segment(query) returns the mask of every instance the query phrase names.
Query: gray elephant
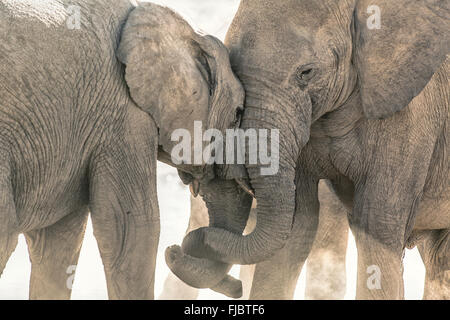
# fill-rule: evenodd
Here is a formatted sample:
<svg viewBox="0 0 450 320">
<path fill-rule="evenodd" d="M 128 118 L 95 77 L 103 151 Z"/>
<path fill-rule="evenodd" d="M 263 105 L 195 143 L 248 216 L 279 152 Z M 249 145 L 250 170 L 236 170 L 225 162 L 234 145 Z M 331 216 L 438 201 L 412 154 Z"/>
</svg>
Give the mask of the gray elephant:
<svg viewBox="0 0 450 320">
<path fill-rule="evenodd" d="M 319 185 L 319 198 L 320 202 L 319 225 L 312 249 L 307 260 L 307 274 L 305 294 L 305 298 L 311 300 L 330 300 L 343 299 L 346 292 L 346 272 L 345 265 L 348 236 L 347 210 L 324 180 Z M 183 282 L 170 272 L 165 281 L 163 291 L 158 298 L 164 300 L 188 300 L 197 299 L 199 291 Z M 202 198 L 191 196 L 190 219 L 186 234 L 194 230 L 208 225 L 208 210 Z M 239 278 L 242 283 L 242 299 L 249 299 L 252 285 L 255 265 L 242 265 L 240 269 Z M 252 207 L 244 234 L 249 234 L 254 230 L 256 223 L 256 201 L 254 201 Z"/>
<path fill-rule="evenodd" d="M 317 229 L 319 205 L 317 188 L 319 179 L 329 179 L 336 193 L 350 211 L 349 222 L 357 244 L 358 254 L 357 299 L 403 299 L 402 260 L 404 250 L 417 230 L 434 234 L 428 237 L 427 279 L 439 284 L 435 297 L 448 298 L 450 260 L 448 251 L 450 222 L 449 147 L 449 63 L 447 56 L 449 49 L 450 12 L 446 2 L 429 0 L 411 1 L 366 0 L 312 1 L 289 1 L 249 0 L 242 2 L 226 39 L 233 68 L 244 85 L 246 97 L 242 128 L 280 129 L 280 168 L 277 174 L 270 176 L 261 175 L 262 164 L 246 164 L 250 185 L 257 199 L 257 224 L 253 233 L 244 237 L 231 229 L 201 228 L 188 234 L 183 241 L 186 257 L 194 257 L 205 266 L 223 270 L 222 264 L 257 264 L 251 298 L 291 299 L 301 265 L 310 252 Z M 178 263 L 181 270 L 182 258 Z"/>
<path fill-rule="evenodd" d="M 64 299 L 70 297 L 71 290 L 67 286 L 67 270 L 77 263 L 89 210 L 105 270 L 109 297 L 113 299 L 148 299 L 154 296 L 154 273 L 160 226 L 156 189 L 156 163 L 158 158 L 170 163 L 170 154 L 175 142 L 171 141 L 171 131 L 182 128 L 192 132 L 195 121 L 202 121 L 205 126 L 221 130 L 238 125 L 244 97 L 243 87 L 231 71 L 227 50 L 219 40 L 195 33 L 182 18 L 170 10 L 153 4 L 142 4 L 136 7 L 126 0 L 22 1 L 1 0 L 0 8 L 0 274 L 17 243 L 18 233 L 25 233 L 32 264 L 30 288 L 30 299 Z M 194 166 L 184 164 L 177 167 L 198 179 L 214 176 L 212 166 L 204 164 Z"/>
</svg>

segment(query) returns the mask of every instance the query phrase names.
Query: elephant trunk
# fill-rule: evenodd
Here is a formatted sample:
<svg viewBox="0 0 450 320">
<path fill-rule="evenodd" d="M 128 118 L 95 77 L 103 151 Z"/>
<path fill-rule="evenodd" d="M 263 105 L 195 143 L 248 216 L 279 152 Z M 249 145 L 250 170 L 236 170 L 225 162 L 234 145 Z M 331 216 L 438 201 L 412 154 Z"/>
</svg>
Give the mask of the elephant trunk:
<svg viewBox="0 0 450 320">
<path fill-rule="evenodd" d="M 229 228 L 206 227 L 198 229 L 190 233 L 185 237 L 182 245 L 183 251 L 193 256 L 234 264 L 254 264 L 270 258 L 275 252 L 283 247 L 289 237 L 293 222 L 293 216 L 295 208 L 295 186 L 294 182 L 295 174 L 294 169 L 283 168 L 282 171 L 272 176 L 263 176 L 260 172 L 260 166 L 247 166 L 250 179 L 250 183 L 253 188 L 257 202 L 257 219 L 256 226 L 253 232 L 245 236 L 240 232 L 234 232 Z"/>
<path fill-rule="evenodd" d="M 228 270 L 221 263 L 230 268 L 230 264 L 254 264 L 268 259 L 286 244 L 292 229 L 295 206 L 295 166 L 300 153 L 301 147 L 305 145 L 309 136 L 309 130 L 311 115 L 311 102 L 307 96 L 295 90 L 280 90 L 277 97 L 259 95 L 253 92 L 266 92 L 267 88 L 252 90 L 247 87 L 246 107 L 241 127 L 245 130 L 250 129 L 256 129 L 259 137 L 264 129 L 270 138 L 266 145 L 268 154 L 274 161 L 278 160 L 276 170 L 271 172 L 266 170 L 268 165 L 259 159 L 255 164 L 250 161 L 251 157 L 250 146 L 246 146 L 247 160 L 246 167 L 249 179 L 257 201 L 257 222 L 254 231 L 246 236 L 241 235 L 246 224 L 239 224 L 239 228 L 235 229 L 232 225 L 220 223 L 192 231 L 184 239 L 182 245 L 183 252 L 203 263 L 202 268 L 211 268 L 207 264 L 216 263 L 216 278 L 213 282 L 220 282 Z M 227 199 L 224 204 L 216 201 L 225 195 L 217 189 L 216 198 L 204 198 L 209 204 L 210 218 L 217 219 L 217 213 L 226 210 L 230 212 L 229 221 L 241 217 L 242 222 L 247 219 L 251 201 L 246 204 L 248 211 L 237 209 L 236 199 L 239 192 L 235 190 L 235 195 Z M 279 130 L 279 141 L 268 132 Z M 261 151 L 261 139 L 259 139 L 259 151 Z M 233 182 L 238 191 L 237 183 Z"/>
<path fill-rule="evenodd" d="M 240 233 L 234 233 L 228 228 L 202 228 L 194 231 L 187 235 L 182 243 L 183 250 L 193 256 L 235 264 L 254 264 L 268 259 L 284 246 L 288 239 L 292 228 L 295 208 L 295 172 L 296 162 L 299 156 L 301 147 L 308 141 L 311 115 L 311 102 L 307 96 L 295 89 L 291 90 L 281 89 L 275 98 L 273 95 L 263 96 L 260 92 L 267 92 L 267 88 L 259 88 L 252 90 L 247 87 L 246 106 L 241 128 L 247 132 L 255 129 L 260 139 L 264 131 L 269 141 L 258 139 L 258 151 L 261 158 L 261 149 L 265 147 L 270 158 L 278 164 L 272 172 L 267 168 L 267 164 L 260 159 L 255 163 L 251 163 L 251 145 L 246 146 L 247 160 L 246 166 L 251 185 L 254 191 L 257 202 L 257 221 L 255 229 L 251 234 L 244 236 Z M 273 131 L 278 131 L 278 135 L 272 135 Z"/>
<path fill-rule="evenodd" d="M 209 288 L 234 298 L 239 298 L 242 294 L 242 289 L 241 282 L 227 275 L 232 266 L 231 264 L 209 259 L 196 254 L 196 247 L 199 241 L 194 235 L 204 228 L 200 228 L 192 232 L 186 237 L 191 240 L 184 240 L 182 247 L 176 246 L 169 247 L 166 251 L 166 261 L 172 272 L 189 285 L 198 288 Z M 233 180 L 224 180 L 220 178 L 216 178 L 213 180 L 200 185 L 200 194 L 203 198 L 208 208 L 209 220 L 209 228 L 216 230 L 221 230 L 225 229 L 234 234 L 241 234 L 245 228 L 253 199 L 248 193 L 241 189 L 237 183 Z"/>
</svg>

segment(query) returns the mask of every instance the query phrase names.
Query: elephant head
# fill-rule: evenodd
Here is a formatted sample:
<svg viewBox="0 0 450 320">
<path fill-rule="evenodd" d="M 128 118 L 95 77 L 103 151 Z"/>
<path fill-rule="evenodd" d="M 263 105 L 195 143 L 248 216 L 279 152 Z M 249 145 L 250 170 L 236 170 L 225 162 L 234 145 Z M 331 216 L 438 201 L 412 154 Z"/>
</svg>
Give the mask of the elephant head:
<svg viewBox="0 0 450 320">
<path fill-rule="evenodd" d="M 244 93 L 242 86 L 231 70 L 227 48 L 217 39 L 212 36 L 197 34 L 184 19 L 170 9 L 151 3 L 141 3 L 131 11 L 123 28 L 117 55 L 120 61 L 126 66 L 125 77 L 131 97 L 138 106 L 152 117 L 158 127 L 160 152 L 170 155 L 178 142 L 172 140 L 172 134 L 178 129 L 189 133 L 190 137 L 194 137 L 194 122 L 199 121 L 202 125 L 202 130 L 213 128 L 223 132 L 226 128 L 238 126 L 243 109 Z M 204 157 L 199 158 L 200 163 L 196 162 L 197 172 L 201 172 L 205 164 Z M 193 166 L 185 166 L 191 170 L 195 171 Z M 191 146 L 196 142 L 192 141 Z"/>
<path fill-rule="evenodd" d="M 227 36 L 226 44 L 229 48 L 232 67 L 244 85 L 246 92 L 245 110 L 242 121 L 242 129 L 279 129 L 279 170 L 275 175 L 267 176 L 261 174 L 261 165 L 246 165 L 249 178 L 257 200 L 257 224 L 253 233 L 243 236 L 230 229 L 204 228 L 194 231 L 184 239 L 184 245 L 198 258 L 216 260 L 224 263 L 253 264 L 267 259 L 285 245 L 291 231 L 295 206 L 295 173 L 296 163 L 310 137 L 311 127 L 328 113 L 355 103 L 360 118 L 377 119 L 389 117 L 407 107 L 413 98 L 418 95 L 444 61 L 449 50 L 449 9 L 443 1 L 423 0 L 414 1 L 366 0 L 273 1 L 267 0 L 243 0 Z M 376 19 L 381 19 L 379 26 Z"/>
</svg>

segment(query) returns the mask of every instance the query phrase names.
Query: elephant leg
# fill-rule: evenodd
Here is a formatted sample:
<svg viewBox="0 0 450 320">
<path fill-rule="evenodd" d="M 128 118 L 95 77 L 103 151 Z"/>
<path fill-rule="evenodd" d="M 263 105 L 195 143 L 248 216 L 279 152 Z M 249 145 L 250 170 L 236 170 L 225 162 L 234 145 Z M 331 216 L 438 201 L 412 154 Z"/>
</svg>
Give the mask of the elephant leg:
<svg viewBox="0 0 450 320">
<path fill-rule="evenodd" d="M 157 130 L 152 120 L 137 109 L 130 107 L 123 132 L 115 132 L 115 138 L 102 148 L 92 158 L 89 175 L 90 189 L 90 207 L 94 233 L 98 244 L 105 271 L 109 299 L 154 299 L 154 282 L 156 259 L 160 227 L 156 180 L 157 136 Z"/>
<path fill-rule="evenodd" d="M 430 146 L 430 137 L 426 135 L 421 136 L 417 143 L 411 144 L 411 137 L 406 134 L 395 137 L 389 131 L 385 132 L 380 126 L 379 130 L 382 137 L 377 138 L 376 152 L 369 154 L 370 159 L 365 160 L 367 166 L 362 177 L 358 178 L 355 187 L 353 209 L 349 216 L 349 223 L 356 242 L 358 262 L 356 299 L 404 299 L 403 268 L 403 257 L 407 242 L 411 235 L 422 198 L 425 184 L 429 171 L 433 150 Z M 399 146 L 406 147 L 404 151 L 398 154 Z M 392 119 L 394 125 L 396 120 Z"/>
<path fill-rule="evenodd" d="M 91 212 L 94 234 L 98 244 L 105 271 L 109 299 L 154 299 L 154 276 L 160 227 L 156 191 L 156 185 L 152 186 L 151 180 L 155 180 L 156 174 L 152 177 L 130 159 L 124 159 L 125 154 L 119 157 L 123 162 L 113 169 L 103 171 L 105 164 L 97 166 L 91 181 Z"/>
<path fill-rule="evenodd" d="M 347 217 L 347 210 L 334 192 L 327 186 L 325 181 L 321 180 L 319 184 L 319 200 L 320 204 L 319 223 L 317 234 L 311 251 L 307 260 L 305 298 L 311 300 L 338 300 L 344 298 L 346 291 L 346 254 L 348 239 L 348 231 L 349 227 Z"/>
<path fill-rule="evenodd" d="M 70 299 L 73 278 L 79 256 L 87 222 L 88 214 L 87 206 L 70 214 L 51 226 L 41 229 L 30 231 L 25 233 L 25 237 L 27 242 L 30 258 L 32 264 L 29 294 L 30 299 L 60 300 L 65 299 Z"/>
<path fill-rule="evenodd" d="M 239 279 L 241 280 L 242 284 L 243 293 L 241 298 L 238 300 L 247 300 L 249 299 L 252 286 L 255 269 L 256 265 L 242 265 L 240 268 Z"/>
<path fill-rule="evenodd" d="M 349 218 L 350 227 L 355 238 L 358 256 L 357 286 L 356 299 L 378 299 L 404 299 L 403 268 L 403 259 L 406 242 L 411 232 L 417 205 L 421 197 L 421 192 L 402 193 L 397 186 L 392 189 L 384 190 L 378 186 L 357 187 L 358 192 L 355 196 L 354 208 Z"/>
<path fill-rule="evenodd" d="M 437 230 L 429 231 L 426 237 L 418 246 L 419 251 L 426 267 L 426 273 L 424 294 L 423 299 L 428 300 L 450 300 L 450 229 L 443 229 L 441 230 Z"/>
<path fill-rule="evenodd" d="M 2 274 L 7 262 L 17 245 L 18 241 L 19 230 L 17 229 L 16 220 L 16 213 L 13 194 L 12 190 L 9 166 L 0 164 L 0 276 Z"/>
<path fill-rule="evenodd" d="M 18 241 L 18 233 L 5 233 L 0 235 L 0 278 L 8 261 L 11 255 L 14 251 L 17 245 Z"/>
<path fill-rule="evenodd" d="M 190 286 L 182 281 L 172 273 L 170 272 L 165 281 L 162 293 L 159 297 L 160 300 L 193 300 L 197 299 L 199 293 L 199 289 Z M 208 212 L 205 204 L 201 197 L 193 197 L 191 194 L 190 202 L 191 203 L 189 224 L 186 233 L 187 234 L 198 228 L 208 226 L 209 220 Z"/>
<path fill-rule="evenodd" d="M 296 208 L 294 222 L 288 243 L 270 259 L 256 265 L 250 297 L 250 299 L 256 300 L 261 299 L 285 300 L 292 299 L 296 288 L 298 278 L 304 263 L 310 253 L 318 227 L 319 213 L 318 188 L 318 180 L 306 175 L 297 172 L 296 203 Z"/>
<path fill-rule="evenodd" d="M 0 235 L 0 278 L 8 261 L 11 255 L 14 251 L 17 245 L 18 241 L 18 233 L 12 233 L 6 234 L 7 233 Z"/>
</svg>

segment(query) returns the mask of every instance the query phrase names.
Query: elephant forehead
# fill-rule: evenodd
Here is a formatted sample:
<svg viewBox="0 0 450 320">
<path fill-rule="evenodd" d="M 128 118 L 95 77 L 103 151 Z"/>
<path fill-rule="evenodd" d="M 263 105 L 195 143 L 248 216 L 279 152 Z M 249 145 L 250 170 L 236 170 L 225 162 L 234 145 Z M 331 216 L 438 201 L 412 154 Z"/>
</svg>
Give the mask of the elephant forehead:
<svg viewBox="0 0 450 320">
<path fill-rule="evenodd" d="M 322 46 L 331 39 L 345 36 L 342 31 L 349 26 L 352 15 L 352 6 L 345 1 L 331 1 L 327 0 L 309 1 L 292 0 L 282 1 L 269 1 L 265 0 L 255 1 L 244 1 L 234 20 L 229 32 L 229 44 L 232 49 L 239 48 L 246 51 L 240 53 L 245 55 L 250 59 L 253 55 L 257 61 L 270 61 L 275 63 L 282 57 L 284 64 L 293 63 L 301 55 L 298 51 L 305 47 Z"/>
<path fill-rule="evenodd" d="M 311 63 L 315 58 L 315 51 L 309 39 L 295 35 L 291 31 L 278 34 L 268 35 L 265 33 L 255 35 L 244 33 L 242 37 L 242 42 L 235 47 L 231 47 L 230 58 L 232 67 L 240 76 L 256 72 L 260 73 L 264 70 L 269 71 L 274 75 L 265 75 L 274 81 L 278 79 L 282 81 L 286 80 L 296 69 L 298 65 Z"/>
</svg>

